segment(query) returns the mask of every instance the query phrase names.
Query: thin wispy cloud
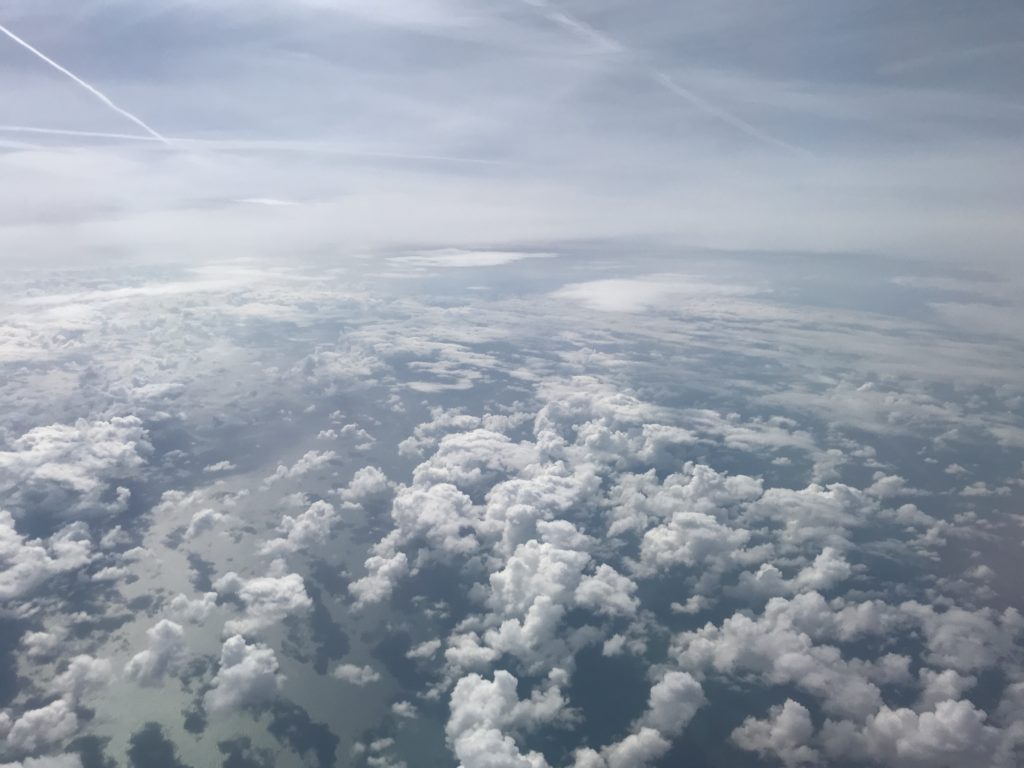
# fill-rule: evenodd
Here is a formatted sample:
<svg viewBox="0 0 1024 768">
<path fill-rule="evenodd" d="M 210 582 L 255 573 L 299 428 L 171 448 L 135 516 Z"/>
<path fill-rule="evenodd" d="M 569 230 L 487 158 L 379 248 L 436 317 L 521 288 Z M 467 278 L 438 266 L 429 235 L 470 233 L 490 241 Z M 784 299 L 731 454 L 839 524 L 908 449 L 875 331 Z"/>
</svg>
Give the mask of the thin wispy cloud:
<svg viewBox="0 0 1024 768">
<path fill-rule="evenodd" d="M 131 112 L 119 106 L 98 89 L 55 61 L 4 26 L 0 24 L 0 32 L 44 62 L 73 81 L 98 99 L 109 108 L 132 122 L 141 128 L 154 139 L 170 145 L 168 139 Z"/>
<path fill-rule="evenodd" d="M 754 140 L 769 146 L 795 155 L 808 156 L 808 152 L 792 143 L 776 137 L 739 116 L 686 87 L 665 72 L 639 64 L 634 56 L 632 65 L 668 92 L 684 100 L 701 112 L 730 126 Z M 540 12 L 547 19 L 610 54 L 630 54 L 630 49 L 620 41 L 597 29 L 588 23 L 557 8 L 545 0 L 523 0 L 526 4 Z"/>
</svg>

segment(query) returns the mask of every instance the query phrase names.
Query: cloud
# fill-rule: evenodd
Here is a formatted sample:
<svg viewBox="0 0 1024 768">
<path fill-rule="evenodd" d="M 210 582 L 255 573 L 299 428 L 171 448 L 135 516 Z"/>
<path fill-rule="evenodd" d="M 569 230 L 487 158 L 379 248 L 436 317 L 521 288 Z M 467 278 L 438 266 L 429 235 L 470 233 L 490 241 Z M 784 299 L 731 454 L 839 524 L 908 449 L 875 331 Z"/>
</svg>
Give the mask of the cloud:
<svg viewBox="0 0 1024 768">
<path fill-rule="evenodd" d="M 332 528 L 338 517 L 337 511 L 330 503 L 321 500 L 313 503 L 299 516 L 284 516 L 279 527 L 282 536 L 268 541 L 260 547 L 261 554 L 277 554 L 289 552 L 303 551 L 329 540 Z"/>
<path fill-rule="evenodd" d="M 236 595 L 246 607 L 244 618 L 230 620 L 225 625 L 225 633 L 246 634 L 253 633 L 278 623 L 290 616 L 306 614 L 312 607 L 312 601 L 306 591 L 303 578 L 297 573 L 275 576 L 256 577 L 245 579 L 234 572 L 229 572 L 214 582 L 213 587 L 220 595 Z"/>
<path fill-rule="evenodd" d="M 0 25 L 0 32 L 5 35 L 51 67 L 64 75 L 98 99 L 109 108 L 132 122 L 143 129 L 149 135 L 159 141 L 169 145 L 169 141 L 137 116 L 115 104 L 112 100 L 99 90 L 53 60 L 2 25 Z"/>
<path fill-rule="evenodd" d="M 13 749 L 22 752 L 35 752 L 44 747 L 61 742 L 75 734 L 78 729 L 78 720 L 71 706 L 63 699 L 58 699 L 45 706 L 25 712 L 14 721 L 6 737 L 7 744 Z"/>
<path fill-rule="evenodd" d="M 211 712 L 249 707 L 276 698 L 285 679 L 279 672 L 279 666 L 273 650 L 261 644 L 247 644 L 243 637 L 236 635 L 227 639 L 222 646 L 219 669 L 212 681 L 212 687 L 204 696 L 205 707 Z"/>
<path fill-rule="evenodd" d="M 381 678 L 380 674 L 370 666 L 359 666 L 346 663 L 337 666 L 332 673 L 334 677 L 345 682 L 358 686 L 365 686 L 379 681 Z"/>
<path fill-rule="evenodd" d="M 193 624 L 202 625 L 210 614 L 217 606 L 217 592 L 205 592 L 199 598 L 190 599 L 187 595 L 180 593 L 172 598 L 168 604 L 168 612 L 177 619 Z"/>
<path fill-rule="evenodd" d="M 787 699 L 783 705 L 772 707 L 766 720 L 759 720 L 749 716 L 732 732 L 731 740 L 743 750 L 755 752 L 762 758 L 773 757 L 788 768 L 818 764 L 821 754 L 809 744 L 813 739 L 815 730 L 808 709 L 792 699 Z"/>
<path fill-rule="evenodd" d="M 884 705 L 860 727 L 848 722 L 826 721 L 821 736 L 826 752 L 833 758 L 870 760 L 895 768 L 922 768 L 941 765 L 953 766 L 966 765 L 1011 766 L 1014 758 L 1010 755 L 1002 733 L 996 728 L 986 723 L 986 714 L 968 701 L 948 700 L 937 704 L 935 710 L 921 713 L 905 708 L 893 709 Z"/>
<path fill-rule="evenodd" d="M 53 679 L 51 690 L 60 694 L 73 706 L 77 706 L 85 697 L 102 690 L 110 683 L 114 676 L 110 661 L 83 654 L 73 657 L 64 671 Z"/>
<path fill-rule="evenodd" d="M 167 619 L 163 619 L 146 631 L 148 648 L 134 655 L 125 666 L 124 673 L 127 678 L 145 686 L 153 686 L 161 684 L 165 676 L 175 674 L 182 660 L 185 650 L 184 631 L 181 625 Z"/>
<path fill-rule="evenodd" d="M 415 267 L 468 268 L 501 266 L 528 259 L 542 259 L 555 258 L 558 254 L 542 252 L 490 251 L 473 251 L 454 248 L 429 251 L 420 251 L 413 255 L 392 257 L 387 260 L 392 264 Z"/>
<path fill-rule="evenodd" d="M 744 297 L 759 293 L 758 289 L 748 286 L 709 283 L 699 278 L 668 274 L 631 278 L 610 278 L 566 285 L 550 294 L 554 300 L 576 302 L 592 310 L 608 312 L 635 313 L 656 310 L 677 310 L 691 304 L 701 305 L 709 301 L 720 301 L 735 297 Z"/>
<path fill-rule="evenodd" d="M 18 762 L 0 764 L 0 768 L 82 768 L 81 757 L 77 754 L 65 754 L 61 755 L 36 757 L 30 757 Z"/>
<path fill-rule="evenodd" d="M 80 523 L 68 525 L 46 540 L 26 538 L 17 532 L 14 519 L 8 511 L 0 509 L 0 601 L 16 600 L 29 594 L 55 575 L 81 568 L 92 560 L 92 545 L 86 528 Z"/>
<path fill-rule="evenodd" d="M 107 497 L 112 483 L 134 477 L 145 461 L 144 456 L 153 451 L 140 420 L 135 415 L 91 422 L 80 418 L 74 425 L 58 424 L 36 427 L 11 442 L 12 451 L 0 451 L 0 491 L 16 509 L 32 508 L 49 510 L 65 517 L 108 515 L 124 512 L 130 494 L 127 488 L 117 487 L 111 501 Z"/>
<path fill-rule="evenodd" d="M 280 480 L 287 479 L 295 479 L 325 467 L 336 458 L 336 453 L 332 451 L 323 451 L 309 450 L 291 466 L 279 465 L 274 473 L 264 479 L 264 486 L 268 486 Z"/>
<path fill-rule="evenodd" d="M 565 678 L 559 669 L 552 672 L 546 685 L 534 691 L 529 699 L 520 699 L 517 694 L 518 680 L 506 670 L 497 670 L 490 681 L 477 674 L 466 675 L 457 682 L 451 694 L 446 734 L 450 746 L 464 768 L 481 768 L 498 765 L 520 768 L 546 768 L 548 764 L 542 755 L 536 752 L 522 753 L 516 743 L 514 733 L 531 730 L 542 724 L 564 720 L 569 714 L 558 684 Z"/>
</svg>

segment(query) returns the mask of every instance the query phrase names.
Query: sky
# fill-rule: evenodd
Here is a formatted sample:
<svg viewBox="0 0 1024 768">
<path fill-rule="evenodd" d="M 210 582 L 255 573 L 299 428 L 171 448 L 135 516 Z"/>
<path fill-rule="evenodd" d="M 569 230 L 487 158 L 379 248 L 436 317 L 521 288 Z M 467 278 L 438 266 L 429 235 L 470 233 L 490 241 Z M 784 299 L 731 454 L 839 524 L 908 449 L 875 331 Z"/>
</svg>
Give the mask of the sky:
<svg viewBox="0 0 1024 768">
<path fill-rule="evenodd" d="M 0 16 L 0 768 L 974 768 L 1024 765 L 1024 359 L 1021 244 L 1022 11 L 1016 2 L 692 2 L 583 0 L 7 0 Z"/>
<path fill-rule="evenodd" d="M 48 134 L 34 130 L 151 135 L 9 39 L 0 47 L 5 184 L 1 243 L 7 258 L 72 262 L 129 249 L 159 258 L 203 259 L 228 246 L 263 256 L 322 251 L 336 238 L 369 247 L 433 244 L 438 247 L 617 238 L 708 248 L 866 254 L 990 264 L 1019 278 L 1021 126 L 1021 11 L 1017 3 L 863 3 L 840 9 L 811 2 L 471 2 L 464 0 L 409 2 L 262 0 L 258 2 L 13 2 L 5 4 L 3 24 L 173 141 L 169 142 Z M 72 231 L 81 247 L 72 255 L 62 245 Z M 269 211 L 250 201 L 292 202 Z"/>
</svg>

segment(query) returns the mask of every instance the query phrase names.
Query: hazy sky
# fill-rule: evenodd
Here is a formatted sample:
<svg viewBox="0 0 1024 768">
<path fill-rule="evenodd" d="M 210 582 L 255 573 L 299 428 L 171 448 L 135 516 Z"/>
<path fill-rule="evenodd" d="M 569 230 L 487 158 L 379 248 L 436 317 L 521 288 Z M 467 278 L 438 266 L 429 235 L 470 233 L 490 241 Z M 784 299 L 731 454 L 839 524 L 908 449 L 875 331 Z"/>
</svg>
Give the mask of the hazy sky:
<svg viewBox="0 0 1024 768">
<path fill-rule="evenodd" d="M 389 0 L 150 0 L 8 0 L 0 23 L 171 140 L 169 148 L 160 142 L 38 132 L 34 129 L 145 135 L 144 130 L 7 37 L 0 38 L 0 251 L 5 259 L 204 258 L 237 251 L 256 256 L 341 254 L 382 246 L 483 246 L 619 238 L 640 248 L 645 242 L 730 249 L 866 253 L 988 264 L 1013 274 L 1022 237 L 1024 86 L 1024 11 L 1017 2 L 947 3 L 692 2 L 593 0 Z"/>
</svg>

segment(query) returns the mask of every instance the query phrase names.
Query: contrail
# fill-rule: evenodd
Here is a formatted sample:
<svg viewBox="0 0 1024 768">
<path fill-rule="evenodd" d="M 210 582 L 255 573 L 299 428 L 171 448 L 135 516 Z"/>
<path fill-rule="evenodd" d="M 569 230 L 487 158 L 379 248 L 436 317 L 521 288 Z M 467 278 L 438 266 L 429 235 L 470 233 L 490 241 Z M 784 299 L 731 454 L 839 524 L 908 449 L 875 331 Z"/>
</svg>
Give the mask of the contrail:
<svg viewBox="0 0 1024 768">
<path fill-rule="evenodd" d="M 660 86 L 677 97 L 684 99 L 699 110 L 729 125 L 755 140 L 790 153 L 806 157 L 810 154 L 804 149 L 769 134 L 729 111 L 712 103 L 706 99 L 680 84 L 666 73 L 636 64 L 635 66 Z M 587 23 L 553 7 L 547 0 L 522 0 L 528 5 L 535 9 L 546 18 L 589 42 L 596 44 L 606 52 L 623 54 L 629 53 L 629 49 L 619 41 L 596 29 Z"/>
<path fill-rule="evenodd" d="M 0 32 L 73 81 L 88 91 L 110 108 L 140 127 L 153 138 L 170 146 L 169 140 L 152 128 L 137 116 L 118 106 L 109 98 L 97 89 L 65 68 L 5 27 L 0 23 Z"/>
<path fill-rule="evenodd" d="M 111 139 L 150 142 L 169 141 L 165 138 L 159 138 L 149 135 L 145 135 L 122 133 L 78 130 L 14 125 L 0 125 L 0 132 L 7 133 L 37 134 L 44 135 Z"/>
</svg>

